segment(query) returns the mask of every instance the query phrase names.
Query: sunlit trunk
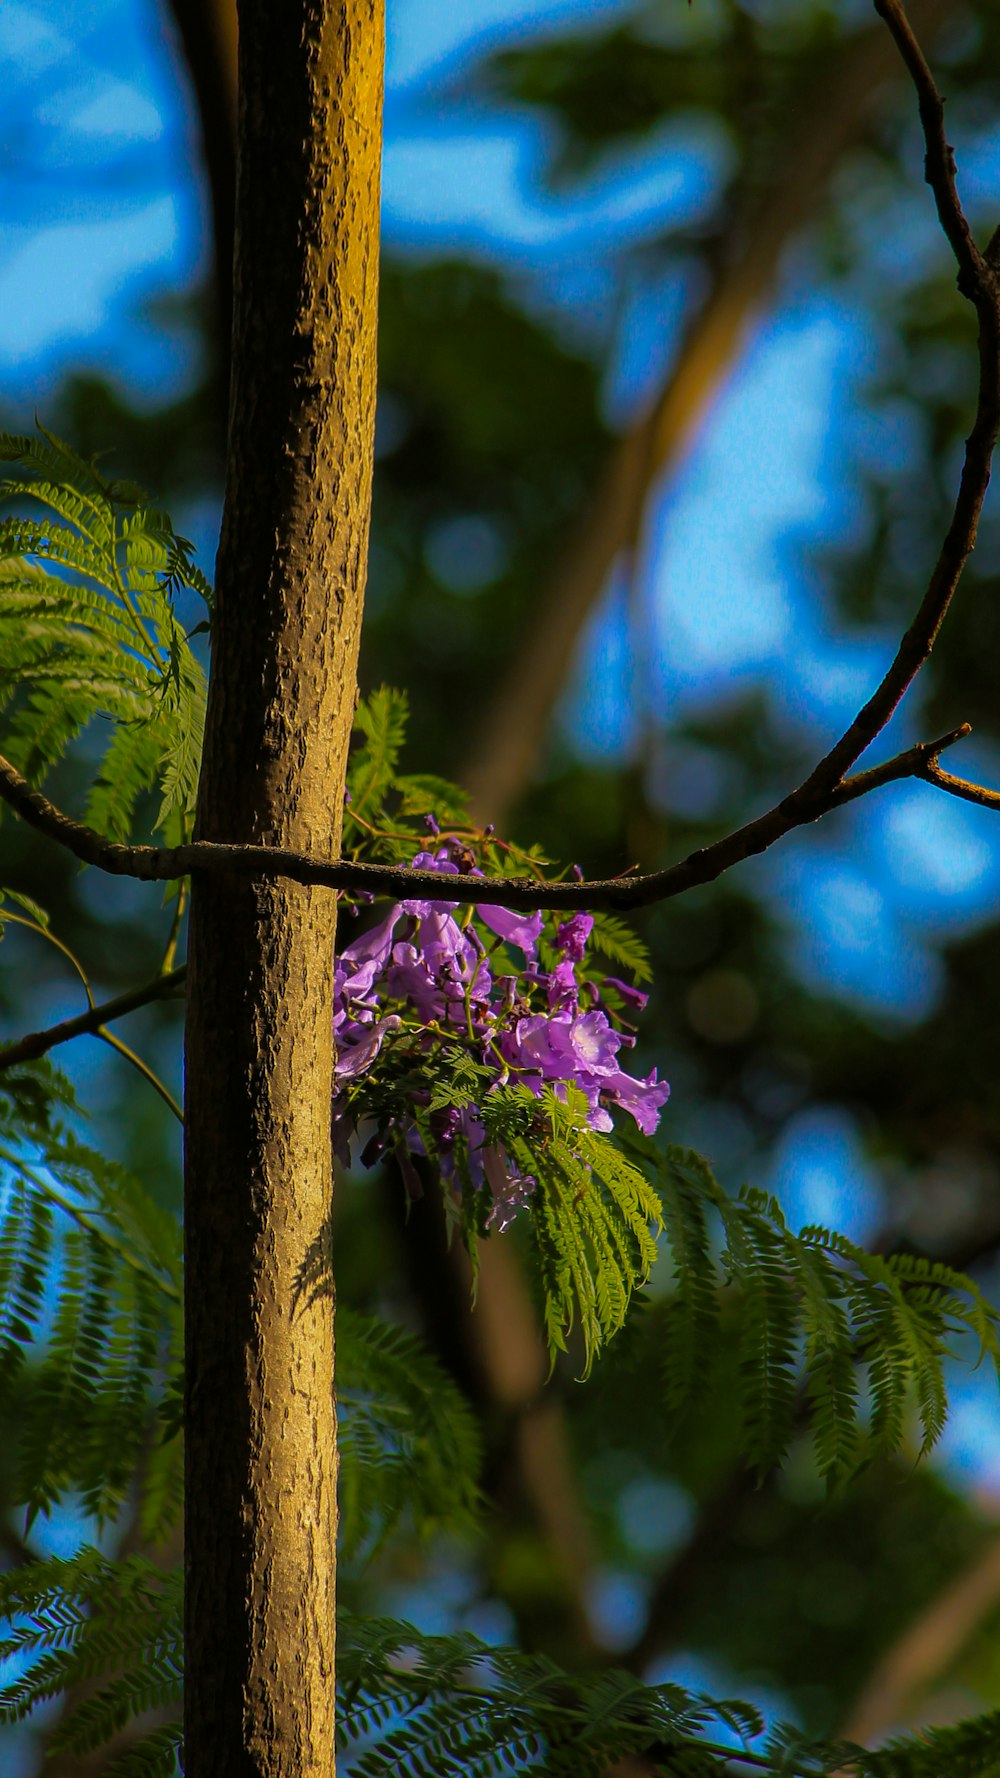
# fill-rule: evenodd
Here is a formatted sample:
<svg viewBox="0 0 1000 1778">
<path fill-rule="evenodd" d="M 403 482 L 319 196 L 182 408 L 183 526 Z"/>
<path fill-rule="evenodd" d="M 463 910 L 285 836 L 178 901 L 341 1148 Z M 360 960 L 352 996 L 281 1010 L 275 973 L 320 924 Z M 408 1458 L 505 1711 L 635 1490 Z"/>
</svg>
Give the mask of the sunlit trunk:
<svg viewBox="0 0 1000 1778">
<path fill-rule="evenodd" d="M 187 1241 L 186 1768 L 189 1778 L 330 1778 L 333 1772 L 336 1449 L 333 1391 L 333 1297 L 329 1253 L 334 897 L 322 890 L 205 880 L 192 888 L 187 1043 L 186 1237 Z M 232 399 L 226 503 L 218 565 L 218 605 L 199 816 L 201 838 L 271 844 L 329 857 L 339 847 L 346 754 L 354 703 L 372 480 L 383 25 L 380 0 L 243 0 L 240 9 L 240 96 Z"/>
</svg>

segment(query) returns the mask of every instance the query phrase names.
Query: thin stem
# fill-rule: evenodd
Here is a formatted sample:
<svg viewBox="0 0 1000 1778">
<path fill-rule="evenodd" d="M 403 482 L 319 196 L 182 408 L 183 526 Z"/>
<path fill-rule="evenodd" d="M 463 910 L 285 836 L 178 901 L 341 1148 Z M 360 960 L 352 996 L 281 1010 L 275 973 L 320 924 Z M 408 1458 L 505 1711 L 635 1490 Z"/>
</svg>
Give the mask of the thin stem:
<svg viewBox="0 0 1000 1778">
<path fill-rule="evenodd" d="M 1000 810 L 1000 792 L 961 778 L 946 772 L 938 766 L 936 762 L 930 761 L 921 775 L 928 782 L 943 790 L 964 800 L 995 810 Z"/>
<path fill-rule="evenodd" d="M 836 746 L 822 759 L 803 789 L 806 795 L 838 781 L 883 728 L 931 652 L 968 557 L 974 547 L 981 508 L 989 482 L 992 455 L 1000 429 L 1000 277 L 991 255 L 979 251 L 958 197 L 953 153 L 944 132 L 944 105 L 928 65 L 899 0 L 874 0 L 875 10 L 887 24 L 915 86 L 925 142 L 925 178 L 933 193 L 940 223 L 959 266 L 958 289 L 974 304 L 979 322 L 979 383 L 975 419 L 966 444 L 965 458 L 952 518 L 923 600 L 882 681 Z"/>
<path fill-rule="evenodd" d="M 180 965 L 141 987 L 127 992 L 88 1011 L 41 1031 L 29 1034 L 0 1050 L 0 1071 L 21 1063 L 37 1059 L 55 1047 L 80 1035 L 101 1034 L 104 1027 L 132 1011 L 157 999 L 166 997 L 185 980 L 187 965 Z"/>
<path fill-rule="evenodd" d="M 102 1026 L 97 1028 L 94 1034 L 116 1051 L 136 1069 L 139 1073 L 155 1090 L 183 1127 L 184 1117 L 181 1106 L 149 1065 L 119 1037 Z"/>
<path fill-rule="evenodd" d="M 161 974 L 168 975 L 174 972 L 177 947 L 189 891 L 187 880 L 181 878 L 176 898 L 174 913 L 170 931 L 161 964 Z"/>
<path fill-rule="evenodd" d="M 422 835 L 408 831 L 379 828 L 367 821 L 349 805 L 345 809 L 345 817 L 359 826 L 372 837 L 414 843 L 452 840 L 480 845 L 488 844 L 522 861 L 542 881 L 539 862 L 526 851 L 515 844 L 501 839 L 484 829 L 476 827 L 444 829 L 435 834 Z"/>
<path fill-rule="evenodd" d="M 4 909 L 0 913 L 0 925 L 7 921 L 21 925 L 30 931 L 44 938 L 68 959 L 79 977 L 87 997 L 89 1005 L 92 1010 L 95 1004 L 89 981 L 83 966 L 72 950 L 45 925 L 27 916 Z"/>
</svg>

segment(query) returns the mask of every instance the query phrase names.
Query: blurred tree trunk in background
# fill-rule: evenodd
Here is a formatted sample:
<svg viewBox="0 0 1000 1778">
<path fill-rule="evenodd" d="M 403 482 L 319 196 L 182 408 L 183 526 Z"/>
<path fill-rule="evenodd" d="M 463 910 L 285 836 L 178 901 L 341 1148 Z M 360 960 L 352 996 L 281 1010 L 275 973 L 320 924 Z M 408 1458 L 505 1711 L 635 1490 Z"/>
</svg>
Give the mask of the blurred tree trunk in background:
<svg viewBox="0 0 1000 1778">
<path fill-rule="evenodd" d="M 212 225 L 215 345 L 219 388 L 219 424 L 224 441 L 228 407 L 233 301 L 233 244 L 235 221 L 237 107 L 237 17 L 235 0 L 169 0 L 191 82 L 198 115 L 208 186 Z"/>
</svg>

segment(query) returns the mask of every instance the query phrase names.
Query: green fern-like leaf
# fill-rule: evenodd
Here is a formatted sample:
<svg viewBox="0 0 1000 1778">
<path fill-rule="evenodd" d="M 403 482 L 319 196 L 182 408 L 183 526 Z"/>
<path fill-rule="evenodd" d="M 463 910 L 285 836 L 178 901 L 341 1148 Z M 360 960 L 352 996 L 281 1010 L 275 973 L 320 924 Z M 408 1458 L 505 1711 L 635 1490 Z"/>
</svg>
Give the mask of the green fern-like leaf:
<svg viewBox="0 0 1000 1778">
<path fill-rule="evenodd" d="M 172 1778 L 177 1769 L 182 1745 L 182 1724 L 178 1721 L 166 1724 L 163 1728 L 149 1735 L 145 1735 L 122 1754 L 112 1759 L 104 1768 L 109 1778 Z"/>
<path fill-rule="evenodd" d="M 643 1758 L 644 1769 L 663 1778 L 725 1778 L 735 1752 L 748 1754 L 756 1768 L 789 1778 L 817 1778 L 834 1772 L 851 1749 L 811 1745 L 789 1725 L 776 1725 L 766 1743 L 759 1712 L 738 1700 L 715 1700 L 675 1685 L 647 1686 L 630 1674 L 612 1671 L 583 1677 L 565 1672 L 547 1658 L 487 1646 L 471 1636 L 427 1637 L 405 1624 L 348 1617 L 340 1620 L 338 1735 L 356 1778 L 509 1778 L 596 1778 L 628 1754 Z"/>
<path fill-rule="evenodd" d="M 377 818 L 394 783 L 396 766 L 404 742 L 408 717 L 408 700 L 405 694 L 383 685 L 359 703 L 354 724 L 365 737 L 364 744 L 352 759 L 348 777 L 350 800 L 349 808 L 355 817 L 364 817 L 370 822 Z"/>
<path fill-rule="evenodd" d="M 663 1360 L 666 1403 L 675 1412 L 685 1408 L 709 1377 L 717 1320 L 717 1273 L 710 1246 L 708 1210 L 714 1198 L 706 1192 L 700 1157 L 692 1155 L 688 1162 L 677 1162 L 660 1170 L 659 1184 L 666 1239 L 673 1261 L 675 1280 Z"/>
<path fill-rule="evenodd" d="M 677 1280 L 675 1294 L 667 1306 L 664 1370 L 669 1401 L 683 1405 L 696 1380 L 705 1378 L 721 1349 L 723 1280 L 738 1294 L 744 1453 L 759 1470 L 780 1460 L 795 1432 L 809 1428 L 821 1472 L 833 1483 L 843 1480 L 865 1457 L 897 1450 L 905 1440 L 911 1409 L 916 1407 L 924 1452 L 939 1438 L 947 1413 L 945 1362 L 957 1337 L 972 1341 L 977 1362 L 987 1358 L 1000 1373 L 997 1313 L 972 1281 L 942 1265 L 914 1256 L 873 1256 L 833 1231 L 817 1227 L 791 1231 L 775 1199 L 746 1187 L 734 1201 L 725 1194 L 705 1162 L 691 1151 L 670 1149 L 662 1162 L 648 1146 L 643 1161 L 658 1183 Z M 712 1222 L 720 1228 L 725 1243 L 718 1270 L 710 1259 Z M 867 1383 L 870 1411 L 866 1419 L 863 1383 Z"/>
<path fill-rule="evenodd" d="M 798 1335 L 798 1304 L 793 1272 L 788 1263 L 787 1231 L 779 1206 L 759 1193 L 742 1193 L 735 1204 L 720 1194 L 718 1204 L 727 1244 L 721 1264 L 740 1290 L 742 1299 L 740 1354 L 744 1401 L 744 1448 L 751 1464 L 762 1471 L 784 1456 L 793 1430 L 796 1401 L 796 1366 Z"/>
<path fill-rule="evenodd" d="M 44 1063 L 0 1074 L 0 1411 L 7 1410 L 27 1357 L 37 1364 L 32 1388 L 19 1394 L 16 1474 L 29 1520 L 72 1490 L 99 1519 L 113 1517 L 129 1492 L 138 1460 L 147 1447 L 161 1389 L 161 1365 L 180 1342 L 180 1235 L 176 1220 L 157 1207 L 133 1178 L 81 1143 L 63 1120 L 68 1093 L 56 1072 Z"/>
<path fill-rule="evenodd" d="M 424 1535 L 443 1527 L 459 1532 L 473 1524 L 478 1502 L 479 1437 L 474 1418 L 452 1381 L 412 1334 L 340 1306 L 337 1315 L 337 1391 L 341 1462 L 341 1538 L 346 1554 L 372 1553 L 405 1513 Z"/>
<path fill-rule="evenodd" d="M 645 1176 L 610 1139 L 589 1129 L 587 1101 L 576 1089 L 567 1089 L 565 1103 L 547 1088 L 539 1101 L 524 1087 L 514 1087 L 490 1094 L 480 1107 L 489 1140 L 502 1142 L 524 1176 L 534 1177 L 536 1184 L 530 1204 L 543 1293 L 546 1332 L 551 1355 L 566 1348 L 567 1333 L 577 1324 L 583 1341 L 585 1374 L 598 1353 L 622 1327 L 633 1292 L 645 1283 L 656 1257 L 656 1233 L 662 1225 L 661 1202 Z"/>
<path fill-rule="evenodd" d="M 82 730 L 99 719 L 110 719 L 109 739 L 87 807 L 87 818 L 115 837 L 128 837 L 139 797 L 158 785 L 161 801 L 155 824 L 161 827 L 175 814 L 189 825 L 193 812 L 205 706 L 205 676 L 174 613 L 174 599 L 183 588 L 208 598 L 208 586 L 192 561 L 190 544 L 175 534 L 166 515 L 135 503 L 131 490 L 107 481 L 61 442 L 43 432 L 38 439 L 0 437 L 0 460 L 13 466 L 0 480 L 0 503 L 31 506 L 0 521 L 0 708 L 7 710 L 4 744 L 31 781 L 40 780 Z"/>
<path fill-rule="evenodd" d="M 457 786 L 433 774 L 411 774 L 395 776 L 394 786 L 399 796 L 399 812 L 405 816 L 433 814 L 442 826 L 453 824 L 460 825 L 468 819 L 469 794 Z"/>
<path fill-rule="evenodd" d="M 175 1706 L 179 1700 L 182 1674 L 181 1570 L 163 1572 L 141 1555 L 114 1562 L 88 1546 L 71 1559 L 32 1562 L 0 1575 L 0 1617 L 6 1625 L 0 1655 L 17 1657 L 20 1675 L 0 1691 L 0 1725 L 22 1721 L 48 1700 L 83 1687 L 85 1695 L 66 1713 L 51 1736 L 50 1746 L 83 1755 L 106 1742 L 132 1718 L 150 1709 Z M 180 1729 L 172 1725 L 146 1737 L 121 1758 L 118 1770 L 135 1778 L 166 1778 L 174 1769 Z"/>
<path fill-rule="evenodd" d="M 898 1738 L 875 1752 L 859 1756 L 854 1768 L 858 1778 L 1000 1778 L 1000 1711 L 995 1710 L 976 1718 L 943 1728 L 925 1730 L 916 1735 Z"/>
<path fill-rule="evenodd" d="M 614 964 L 625 969 L 639 985 L 652 979 L 652 970 L 648 948 L 623 919 L 603 911 L 596 911 L 593 916 L 594 922 L 591 938 L 592 946 Z"/>
</svg>

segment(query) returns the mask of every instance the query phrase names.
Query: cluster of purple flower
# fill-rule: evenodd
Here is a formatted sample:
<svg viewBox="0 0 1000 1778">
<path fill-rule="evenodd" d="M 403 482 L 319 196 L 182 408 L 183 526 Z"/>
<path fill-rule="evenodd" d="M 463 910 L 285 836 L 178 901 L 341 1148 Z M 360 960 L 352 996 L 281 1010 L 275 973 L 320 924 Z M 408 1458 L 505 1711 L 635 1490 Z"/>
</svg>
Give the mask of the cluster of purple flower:
<svg viewBox="0 0 1000 1778">
<path fill-rule="evenodd" d="M 633 1046 L 634 1036 L 613 1023 L 600 987 L 585 975 L 587 947 L 595 921 L 583 911 L 560 923 L 549 916 L 548 969 L 539 963 L 539 944 L 546 922 L 542 912 L 524 914 L 487 904 L 463 911 L 456 902 L 409 899 L 394 903 L 381 921 L 341 951 L 335 971 L 335 1029 L 338 1053 L 333 1131 L 343 1161 L 365 1118 L 365 1094 L 356 1090 L 381 1054 L 400 1050 L 417 1058 L 456 1044 L 479 1065 L 483 1095 L 517 1082 L 538 1096 L 547 1084 L 562 1098 L 570 1085 L 584 1094 L 592 1130 L 610 1132 L 614 1107 L 628 1111 L 646 1134 L 655 1129 L 670 1087 L 653 1072 L 642 1081 L 620 1067 L 620 1052 Z M 488 1186 L 493 1201 L 487 1224 L 503 1229 L 534 1188 L 534 1178 L 520 1170 L 498 1140 L 489 1141 L 480 1103 L 428 1111 L 429 1093 L 416 1093 L 405 1111 L 384 1119 L 360 1155 L 369 1165 L 391 1146 L 413 1191 L 420 1187 L 411 1156 L 433 1153 L 443 1179 L 460 1184 L 463 1171 L 474 1187 Z M 449 875 L 482 875 L 467 846 L 445 839 L 435 853 L 417 852 L 412 866 Z M 618 978 L 604 977 L 602 991 L 630 1011 L 644 1007 L 647 996 Z M 511 953 L 519 953 L 524 963 L 515 970 Z"/>
</svg>

